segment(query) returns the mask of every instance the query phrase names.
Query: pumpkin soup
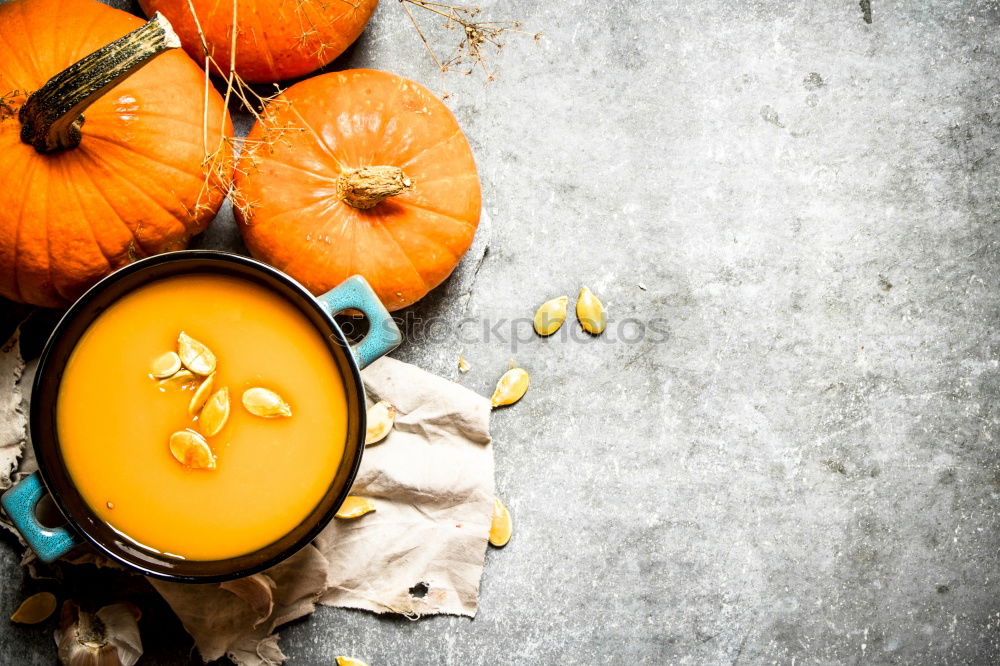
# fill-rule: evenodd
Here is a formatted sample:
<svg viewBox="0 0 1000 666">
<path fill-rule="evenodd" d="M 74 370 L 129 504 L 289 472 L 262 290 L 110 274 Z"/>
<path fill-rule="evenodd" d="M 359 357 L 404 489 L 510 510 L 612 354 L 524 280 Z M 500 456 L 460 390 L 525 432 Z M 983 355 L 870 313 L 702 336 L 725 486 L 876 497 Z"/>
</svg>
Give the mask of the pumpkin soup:
<svg viewBox="0 0 1000 666">
<path fill-rule="evenodd" d="M 75 485 L 93 511 L 116 530 L 136 543 L 167 555 L 193 560 L 215 560 L 251 553 L 279 539 L 301 523 L 324 496 L 343 456 L 347 423 L 347 403 L 341 377 L 322 335 L 298 309 L 270 290 L 249 281 L 221 275 L 200 274 L 162 279 L 129 293 L 101 314 L 82 336 L 65 368 L 56 405 L 60 451 Z"/>
</svg>

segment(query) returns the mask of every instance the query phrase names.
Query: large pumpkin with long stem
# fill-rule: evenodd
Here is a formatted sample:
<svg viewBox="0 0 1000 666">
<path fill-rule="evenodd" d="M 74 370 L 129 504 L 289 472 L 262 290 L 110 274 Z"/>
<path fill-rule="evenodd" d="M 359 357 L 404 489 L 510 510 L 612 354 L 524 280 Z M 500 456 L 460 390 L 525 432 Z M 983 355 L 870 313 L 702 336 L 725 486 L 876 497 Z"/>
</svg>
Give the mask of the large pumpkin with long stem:
<svg viewBox="0 0 1000 666">
<path fill-rule="evenodd" d="M 183 247 L 209 223 L 224 199 L 233 166 L 223 134 L 231 135 L 231 125 L 219 94 L 205 89 L 204 74 L 182 51 L 168 23 L 160 17 L 147 22 L 92 0 L 20 0 L 0 5 L 0 41 L 6 54 L 0 57 L 0 284 L 0 296 L 45 307 L 66 305 L 101 277 L 139 257 Z"/>
<path fill-rule="evenodd" d="M 397 310 L 420 299 L 449 275 L 471 243 L 480 217 L 481 199 L 480 186 L 471 148 L 448 107 L 421 85 L 385 72 L 359 69 L 317 76 L 294 85 L 272 101 L 250 133 L 237 165 L 234 205 L 245 242 L 254 255 L 292 275 L 315 293 L 323 293 L 354 273 L 365 276 L 389 310 Z"/>
<path fill-rule="evenodd" d="M 170 20 L 190 56 L 200 63 L 205 63 L 207 50 L 215 65 L 212 69 L 217 73 L 228 75 L 231 62 L 235 65 L 233 69 L 245 82 L 271 82 L 305 75 L 331 62 L 358 38 L 378 4 L 377 0 L 139 0 L 147 16 L 158 10 Z"/>
</svg>

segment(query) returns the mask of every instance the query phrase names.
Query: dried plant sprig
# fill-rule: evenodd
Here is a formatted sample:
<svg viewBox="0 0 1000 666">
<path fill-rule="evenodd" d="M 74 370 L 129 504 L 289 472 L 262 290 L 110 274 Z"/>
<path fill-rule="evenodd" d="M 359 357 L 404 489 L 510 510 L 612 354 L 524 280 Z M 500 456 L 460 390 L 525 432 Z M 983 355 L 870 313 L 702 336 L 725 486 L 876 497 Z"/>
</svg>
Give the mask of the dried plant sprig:
<svg viewBox="0 0 1000 666">
<path fill-rule="evenodd" d="M 262 149 L 287 140 L 287 133 L 307 131 L 303 127 L 287 121 L 280 123 L 275 119 L 297 115 L 277 113 L 278 109 L 291 104 L 280 96 L 282 91 L 277 85 L 271 95 L 257 93 L 236 71 L 236 51 L 238 28 L 238 0 L 232 0 L 229 62 L 224 65 L 217 61 L 208 44 L 192 0 L 186 0 L 201 43 L 205 74 L 204 85 L 203 140 L 205 181 L 196 204 L 196 211 L 208 207 L 210 195 L 215 188 L 224 187 L 230 170 L 252 169 L 256 163 L 255 154 Z M 399 0 L 431 57 L 441 72 L 458 71 L 469 75 L 480 69 L 488 81 L 495 79 L 496 72 L 488 62 L 490 51 L 500 51 L 508 34 L 532 35 L 537 41 L 542 34 L 523 31 L 521 21 L 480 21 L 481 8 L 431 0 Z M 230 102 L 235 98 L 265 130 L 263 139 L 255 141 L 242 137 L 231 137 L 220 131 L 220 138 L 215 145 L 209 145 L 208 98 L 213 70 L 225 80 L 223 114 L 219 121 L 220 130 L 224 128 Z M 411 10 L 410 5 L 443 19 L 440 27 L 461 32 L 459 43 L 446 56 L 440 57 Z M 302 40 L 318 31 L 304 7 L 314 0 L 298 0 L 299 20 L 303 23 Z M 229 195 L 234 207 L 246 214 L 257 202 L 247 201 L 238 190 L 230 189 Z M 359 7 L 351 0 L 337 0 L 354 9 Z M 327 9 L 327 4 L 320 4 L 321 9 Z"/>
<path fill-rule="evenodd" d="M 507 34 L 531 35 L 535 40 L 541 39 L 541 33 L 533 33 L 522 29 L 522 22 L 513 20 L 491 21 L 480 20 L 481 8 L 476 6 L 457 5 L 431 0 L 399 0 L 429 54 L 441 72 L 458 71 L 468 75 L 480 69 L 488 81 L 495 79 L 496 71 L 488 64 L 489 50 L 499 51 L 503 48 Z M 410 5 L 436 15 L 444 20 L 442 27 L 461 32 L 460 42 L 445 57 L 439 56 L 411 10 Z"/>
<path fill-rule="evenodd" d="M 309 39 L 319 34 L 319 29 L 307 9 L 312 5 L 315 10 L 324 14 L 330 7 L 330 0 L 297 0 L 295 15 L 299 23 L 300 30 L 299 47 L 305 45 Z M 327 50 L 331 47 L 327 42 L 320 40 L 313 54 L 318 58 L 325 61 Z M 358 11 L 361 7 L 360 3 L 349 0 L 336 0 L 337 3 L 347 5 L 351 11 Z M 331 24 L 345 15 L 334 17 L 329 17 L 327 23 Z"/>
<path fill-rule="evenodd" d="M 207 206 L 206 199 L 213 188 L 225 183 L 228 170 L 235 168 L 240 169 L 242 164 L 256 164 L 252 156 L 262 145 L 271 145 L 275 142 L 283 140 L 282 135 L 289 131 L 304 131 L 304 128 L 287 125 L 279 126 L 273 122 L 274 114 L 269 112 L 279 105 L 289 103 L 280 97 L 281 91 L 275 84 L 275 92 L 269 95 L 261 95 L 236 72 L 236 40 L 238 28 L 238 0 L 232 0 L 232 18 L 230 36 L 230 57 L 226 67 L 222 66 L 213 55 L 208 45 L 192 0 L 188 0 L 187 4 L 193 18 L 203 51 L 205 77 L 204 82 L 205 90 L 203 110 L 203 142 L 204 158 L 202 163 L 206 176 L 195 209 Z M 220 131 L 220 140 L 214 145 L 209 145 L 209 133 L 208 100 L 211 83 L 210 74 L 213 70 L 221 74 L 225 81 L 222 116 L 219 120 L 220 130 L 225 127 L 227 111 L 231 100 L 235 98 L 267 131 L 265 141 L 252 141 L 245 137 L 227 136 L 224 131 Z M 238 192 L 230 190 L 230 198 L 234 206 L 245 211 L 254 205 L 240 197 Z M 250 159 L 242 161 L 236 160 L 236 154 L 251 155 Z"/>
</svg>

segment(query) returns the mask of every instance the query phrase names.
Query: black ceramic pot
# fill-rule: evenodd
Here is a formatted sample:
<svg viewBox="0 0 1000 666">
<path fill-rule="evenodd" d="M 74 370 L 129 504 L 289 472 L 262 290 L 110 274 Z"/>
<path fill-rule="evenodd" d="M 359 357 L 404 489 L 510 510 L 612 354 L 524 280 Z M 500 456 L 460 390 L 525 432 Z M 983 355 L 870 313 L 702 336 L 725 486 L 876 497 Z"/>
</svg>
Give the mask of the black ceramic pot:
<svg viewBox="0 0 1000 666">
<path fill-rule="evenodd" d="M 252 574 L 280 562 L 308 544 L 333 517 L 350 490 L 364 450 L 366 406 L 359 370 L 399 345 L 402 335 L 370 286 L 358 275 L 318 298 L 281 271 L 247 257 L 214 251 L 182 251 L 159 255 L 133 263 L 104 278 L 69 308 L 48 340 L 39 362 L 31 396 L 30 435 L 40 469 L 5 493 L 1 502 L 28 544 L 44 562 L 57 559 L 86 541 L 111 559 L 139 573 L 167 580 L 201 583 L 226 580 Z M 64 368 L 77 343 L 92 322 L 116 300 L 139 287 L 163 278 L 200 273 L 220 274 L 245 279 L 268 288 L 296 307 L 323 335 L 343 381 L 348 407 L 347 439 L 343 459 L 323 498 L 302 523 L 278 540 L 257 551 L 224 560 L 198 561 L 173 558 L 143 547 L 117 533 L 91 510 L 75 487 L 61 455 L 56 424 L 56 403 Z M 364 339 L 352 348 L 333 316 L 346 310 L 359 310 L 368 318 L 369 330 Z M 34 511 L 47 490 L 65 518 L 66 526 L 52 528 L 40 524 Z"/>
</svg>

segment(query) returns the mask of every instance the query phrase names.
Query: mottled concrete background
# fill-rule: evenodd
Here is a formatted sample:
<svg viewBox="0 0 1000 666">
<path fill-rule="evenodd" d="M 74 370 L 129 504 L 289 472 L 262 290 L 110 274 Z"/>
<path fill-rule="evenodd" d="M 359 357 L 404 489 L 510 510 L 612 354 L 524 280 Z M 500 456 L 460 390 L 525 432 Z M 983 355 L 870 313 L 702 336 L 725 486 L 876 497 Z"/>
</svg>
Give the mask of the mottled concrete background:
<svg viewBox="0 0 1000 666">
<path fill-rule="evenodd" d="M 487 394 L 511 356 L 532 373 L 532 388 L 522 403 L 494 415 L 498 484 L 515 517 L 515 535 L 508 548 L 489 551 L 478 618 L 407 620 L 327 608 L 285 630 L 281 644 L 293 664 L 329 664 L 335 654 L 354 654 L 375 666 L 410 665 L 713 663 L 996 663 L 1000 658 L 1000 568 L 998 564 L 1000 305 L 999 8 L 996 1 L 737 2 L 636 1 L 484 2 L 489 17 L 520 19 L 543 39 L 513 38 L 494 60 L 498 80 L 484 86 L 481 76 L 438 75 L 397 1 L 384 0 L 365 36 L 337 65 L 387 68 L 444 92 L 477 152 L 490 224 L 480 238 L 486 257 L 473 256 L 455 279 L 409 313 L 410 340 L 396 356 L 451 377 L 460 350 L 474 367 L 460 382 Z M 536 304 L 586 283 L 605 300 L 614 321 L 599 341 L 529 339 L 512 352 L 507 328 L 484 337 L 481 323 L 530 316 Z M 161 605 L 146 600 L 147 663 L 184 663 L 191 646 Z M 0 624 L 1 660 L 48 665 L 54 659 L 50 631 Z M 140 585 L 89 572 L 68 572 L 70 586 L 96 597 L 146 594 Z M 1 550 L 0 615 L 36 585 L 22 580 L 10 540 Z M 208 247 L 235 247 L 232 223 L 223 217 L 201 242 Z M 446 324 L 429 328 L 420 321 L 441 315 Z"/>
</svg>

